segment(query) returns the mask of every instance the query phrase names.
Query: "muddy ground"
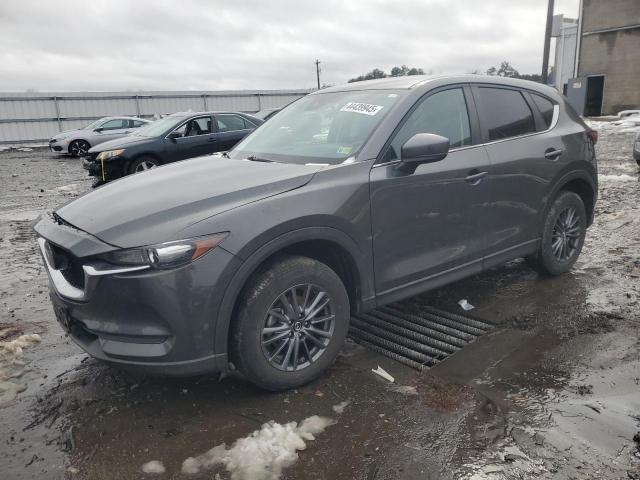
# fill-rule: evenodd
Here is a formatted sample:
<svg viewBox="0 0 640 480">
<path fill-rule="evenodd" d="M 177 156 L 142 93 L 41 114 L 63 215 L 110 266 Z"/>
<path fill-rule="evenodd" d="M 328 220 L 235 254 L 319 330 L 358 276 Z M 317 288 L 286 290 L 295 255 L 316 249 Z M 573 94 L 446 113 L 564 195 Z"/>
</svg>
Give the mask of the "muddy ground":
<svg viewBox="0 0 640 480">
<path fill-rule="evenodd" d="M 640 303 L 640 189 L 638 169 L 631 158 L 632 135 L 603 125 L 597 147 L 601 180 L 595 225 L 590 229 L 582 256 L 572 272 L 556 279 L 540 278 L 520 260 L 408 301 L 413 307 L 428 304 L 459 312 L 458 300 L 465 298 L 476 307 L 471 314 L 495 325 L 495 329 L 426 373 L 420 373 L 352 343 L 346 345 L 336 364 L 321 379 L 303 388 L 281 394 L 265 393 L 237 380 L 206 377 L 183 380 L 168 380 L 133 377 L 93 361 L 63 335 L 54 318 L 47 294 L 47 279 L 36 250 L 31 225 L 37 215 L 73 198 L 90 186 L 77 160 L 54 155 L 43 149 L 0 151 L 0 341 L 12 341 L 24 334 L 39 334 L 42 342 L 27 343 L 11 365 L 3 365 L 9 383 L 26 387 L 22 392 L 0 387 L 0 477 L 4 479 L 41 479 L 232 478 L 222 465 L 188 477 L 180 472 L 183 461 L 224 442 L 230 445 L 272 419 L 282 424 L 320 414 L 336 421 L 299 452 L 299 459 L 282 473 L 284 479 L 363 479 L 640 478 L 640 425 Z M 159 460 L 167 471 L 156 475 L 142 472 L 143 463 Z M 396 378 L 393 385 L 370 372 L 379 365 Z"/>
</svg>

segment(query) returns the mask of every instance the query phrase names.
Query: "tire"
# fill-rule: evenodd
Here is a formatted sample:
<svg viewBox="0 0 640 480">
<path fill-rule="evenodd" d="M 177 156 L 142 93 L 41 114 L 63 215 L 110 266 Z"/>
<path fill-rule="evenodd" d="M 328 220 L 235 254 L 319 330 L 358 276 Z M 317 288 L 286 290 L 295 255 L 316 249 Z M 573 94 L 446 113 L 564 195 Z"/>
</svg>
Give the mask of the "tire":
<svg viewBox="0 0 640 480">
<path fill-rule="evenodd" d="M 541 241 L 537 253 L 527 259 L 530 265 L 539 273 L 546 276 L 557 276 L 570 270 L 578 258 L 583 246 L 586 232 L 587 222 L 586 209 L 580 196 L 573 192 L 561 191 L 554 201 L 549 210 L 544 224 Z"/>
<path fill-rule="evenodd" d="M 267 390 L 277 391 L 299 387 L 316 378 L 334 362 L 346 338 L 350 317 L 349 299 L 345 287 L 337 274 L 326 265 L 311 258 L 298 256 L 284 256 L 269 265 L 251 279 L 242 296 L 232 329 L 231 344 L 231 358 L 239 372 L 252 383 Z M 298 317 L 294 314 L 296 307 L 293 301 L 294 291 L 298 305 Z M 328 299 L 328 304 L 319 309 Z M 286 302 L 281 301 L 284 295 Z"/>
<path fill-rule="evenodd" d="M 81 157 L 85 155 L 91 147 L 91 146 L 87 141 L 83 140 L 75 140 L 70 143 L 68 148 L 69 154 L 74 157 Z"/>
<path fill-rule="evenodd" d="M 156 159 L 152 157 L 145 156 L 134 159 L 129 165 L 128 168 L 128 174 L 132 174 L 137 173 L 151 169 L 156 168 L 162 164 Z"/>
</svg>

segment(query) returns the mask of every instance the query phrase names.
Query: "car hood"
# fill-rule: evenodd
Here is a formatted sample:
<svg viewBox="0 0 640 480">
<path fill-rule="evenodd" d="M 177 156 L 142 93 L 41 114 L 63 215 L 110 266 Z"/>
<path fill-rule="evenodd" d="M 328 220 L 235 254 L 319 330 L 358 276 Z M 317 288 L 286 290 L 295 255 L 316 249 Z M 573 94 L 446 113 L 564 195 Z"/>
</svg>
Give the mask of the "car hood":
<svg viewBox="0 0 640 480">
<path fill-rule="evenodd" d="M 128 146 L 131 146 L 146 143 L 156 139 L 156 137 L 145 137 L 133 135 L 128 135 L 123 137 L 111 140 L 101 143 L 97 146 L 93 147 L 88 151 L 91 153 L 98 153 L 104 151 L 125 148 Z"/>
<path fill-rule="evenodd" d="M 56 211 L 57 215 L 70 224 L 114 246 L 126 248 L 154 244 L 177 239 L 180 231 L 197 222 L 240 206 L 301 187 L 310 181 L 313 176 L 323 166 L 257 162 L 246 160 L 227 159 L 215 156 L 206 156 L 175 163 L 145 172 L 132 175 L 100 187 L 65 205 Z"/>
</svg>

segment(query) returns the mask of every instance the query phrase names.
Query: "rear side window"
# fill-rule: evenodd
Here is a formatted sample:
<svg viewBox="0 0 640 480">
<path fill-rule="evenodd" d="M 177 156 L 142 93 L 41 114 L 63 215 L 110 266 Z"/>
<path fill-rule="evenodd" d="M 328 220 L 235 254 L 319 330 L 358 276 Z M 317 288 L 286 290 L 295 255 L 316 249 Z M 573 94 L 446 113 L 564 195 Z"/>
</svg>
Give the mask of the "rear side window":
<svg viewBox="0 0 640 480">
<path fill-rule="evenodd" d="M 144 125 L 146 125 L 146 122 L 141 121 L 137 120 L 133 120 L 131 121 L 133 129 L 134 128 L 138 128 Z"/>
<path fill-rule="evenodd" d="M 420 133 L 431 133 L 443 136 L 449 139 L 451 148 L 457 148 L 471 144 L 471 136 L 469 118 L 463 90 L 459 88 L 455 88 L 436 93 L 422 100 L 395 136 L 385 156 L 385 161 L 399 159 L 402 145 L 414 135 Z"/>
<path fill-rule="evenodd" d="M 128 120 L 122 119 L 116 119 L 108 121 L 101 126 L 103 130 L 114 130 L 128 128 Z"/>
<path fill-rule="evenodd" d="M 508 138 L 535 132 L 536 130 L 533 114 L 521 92 L 515 90 L 481 87 L 478 90 L 481 115 L 484 126 L 488 131 L 490 141 Z"/>
<path fill-rule="evenodd" d="M 531 96 L 535 104 L 540 112 L 545 124 L 545 130 L 550 128 L 552 122 L 554 111 L 554 105 L 551 101 L 546 98 L 531 92 Z"/>
<path fill-rule="evenodd" d="M 216 115 L 216 119 L 218 127 L 218 131 L 222 133 L 223 132 L 242 130 L 251 127 L 246 127 L 244 119 L 242 117 L 235 115 Z"/>
</svg>

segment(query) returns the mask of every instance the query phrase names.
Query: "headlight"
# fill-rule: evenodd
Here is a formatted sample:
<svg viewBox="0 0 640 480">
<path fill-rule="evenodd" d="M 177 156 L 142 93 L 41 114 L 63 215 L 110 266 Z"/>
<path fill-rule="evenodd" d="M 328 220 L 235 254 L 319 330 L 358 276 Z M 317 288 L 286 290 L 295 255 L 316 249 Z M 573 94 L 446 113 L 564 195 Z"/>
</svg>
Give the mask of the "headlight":
<svg viewBox="0 0 640 480">
<path fill-rule="evenodd" d="M 98 154 L 97 159 L 98 160 L 105 160 L 110 159 L 114 157 L 116 157 L 124 153 L 125 149 L 116 149 L 118 150 L 114 150 L 104 151 Z"/>
<path fill-rule="evenodd" d="M 201 257 L 216 247 L 228 236 L 228 232 L 224 232 L 204 237 L 198 237 L 193 239 L 183 240 L 144 247 L 119 250 L 102 255 L 101 258 L 110 263 L 118 265 L 147 265 L 154 268 L 163 269 L 173 268 L 187 264 Z"/>
</svg>

